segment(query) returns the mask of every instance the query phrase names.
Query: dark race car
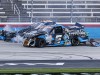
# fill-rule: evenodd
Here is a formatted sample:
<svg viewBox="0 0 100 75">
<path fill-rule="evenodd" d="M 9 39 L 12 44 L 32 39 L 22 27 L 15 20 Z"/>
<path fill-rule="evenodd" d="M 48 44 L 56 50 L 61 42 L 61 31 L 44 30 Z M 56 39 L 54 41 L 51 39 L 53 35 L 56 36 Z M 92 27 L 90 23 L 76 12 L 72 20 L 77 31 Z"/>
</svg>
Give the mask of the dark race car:
<svg viewBox="0 0 100 75">
<path fill-rule="evenodd" d="M 57 23 L 53 22 L 36 22 L 38 23 L 33 23 L 32 25 L 22 29 L 18 31 L 13 31 L 12 32 L 11 27 L 7 25 L 8 28 L 5 29 L 5 30 L 1 30 L 0 33 L 0 40 L 8 41 L 12 41 L 12 39 L 18 36 L 23 37 L 25 33 L 26 33 L 39 29 L 40 27 L 45 25 L 46 26 L 51 25 L 55 25 Z M 7 30 L 6 29 L 10 29 L 11 31 L 9 31 Z M 13 39 L 13 41 L 14 41 L 14 40 Z"/>
<path fill-rule="evenodd" d="M 0 32 L 0 39 L 6 41 L 11 41 L 12 38 L 16 36 L 16 32 L 11 32 L 3 30 L 1 31 Z"/>
<path fill-rule="evenodd" d="M 68 26 L 67 28 L 68 30 L 67 34 L 68 34 L 71 41 L 71 44 L 74 46 L 80 45 L 81 43 L 86 44 L 87 41 L 88 43 L 89 39 L 89 38 L 86 31 L 84 30 L 84 26 L 78 23 L 76 23 L 76 24 L 72 26 Z"/>
<path fill-rule="evenodd" d="M 55 24 L 57 25 L 44 25 L 40 27 L 39 28 L 39 29 L 29 32 L 31 33 L 26 33 L 24 37 L 25 37 L 25 39 L 23 43 L 23 46 L 34 47 L 38 47 L 53 46 L 70 46 L 71 44 L 70 39 L 69 41 L 69 37 L 65 32 L 65 27 L 61 25 Z"/>
</svg>

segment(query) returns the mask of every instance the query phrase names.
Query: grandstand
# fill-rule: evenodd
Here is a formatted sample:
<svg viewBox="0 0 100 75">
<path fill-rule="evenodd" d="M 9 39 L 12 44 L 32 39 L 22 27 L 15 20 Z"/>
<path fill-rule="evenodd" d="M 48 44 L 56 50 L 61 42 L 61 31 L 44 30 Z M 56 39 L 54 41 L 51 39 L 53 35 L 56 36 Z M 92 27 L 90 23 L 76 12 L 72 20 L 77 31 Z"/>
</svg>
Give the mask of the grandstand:
<svg viewBox="0 0 100 75">
<path fill-rule="evenodd" d="M 92 22 L 99 23 L 100 21 L 100 0 L 0 0 L 0 22 L 35 22 L 43 20 L 48 20 L 46 19 L 53 20 L 59 22 L 73 23 L 74 22 L 90 23 Z"/>
</svg>

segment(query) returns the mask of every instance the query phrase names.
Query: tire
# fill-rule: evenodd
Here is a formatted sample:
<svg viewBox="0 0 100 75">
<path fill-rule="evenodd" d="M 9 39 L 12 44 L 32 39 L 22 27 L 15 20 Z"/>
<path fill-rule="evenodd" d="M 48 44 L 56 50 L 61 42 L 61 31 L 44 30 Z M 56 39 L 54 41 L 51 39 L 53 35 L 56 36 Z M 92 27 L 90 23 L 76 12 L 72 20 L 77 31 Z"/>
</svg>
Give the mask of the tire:
<svg viewBox="0 0 100 75">
<path fill-rule="evenodd" d="M 25 47 L 28 47 L 28 45 L 27 45 L 29 41 L 28 39 L 25 39 L 23 43 L 24 48 Z"/>
<path fill-rule="evenodd" d="M 35 41 L 35 37 L 34 40 L 33 38 L 29 44 L 29 47 L 35 47 L 36 42 Z"/>
<path fill-rule="evenodd" d="M 36 47 L 40 47 L 39 48 L 45 47 L 46 43 L 47 42 L 43 39 L 38 39 L 36 42 Z"/>
<path fill-rule="evenodd" d="M 74 38 L 71 40 L 72 46 L 78 46 L 80 43 L 78 39 Z"/>
</svg>

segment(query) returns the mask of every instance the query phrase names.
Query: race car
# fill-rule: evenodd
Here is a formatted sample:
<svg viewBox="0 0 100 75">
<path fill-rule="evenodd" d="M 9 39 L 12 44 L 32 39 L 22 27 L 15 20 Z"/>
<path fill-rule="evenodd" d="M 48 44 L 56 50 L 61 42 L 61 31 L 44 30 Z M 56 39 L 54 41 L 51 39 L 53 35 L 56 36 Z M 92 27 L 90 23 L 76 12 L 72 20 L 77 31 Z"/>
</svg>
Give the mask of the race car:
<svg viewBox="0 0 100 75">
<path fill-rule="evenodd" d="M 0 31 L 0 40 L 3 40 L 8 42 L 8 41 L 11 41 L 12 42 L 12 39 L 14 41 L 14 39 L 13 38 L 16 38 L 17 37 L 17 39 L 18 39 L 19 36 L 22 38 L 24 36 L 24 33 L 27 33 L 39 29 L 41 26 L 46 25 L 47 27 L 48 25 L 55 25 L 57 23 L 50 21 L 49 22 L 46 22 L 46 21 L 45 22 L 37 22 L 37 23 L 34 23 L 32 25 L 26 27 L 26 28 L 24 28 L 18 31 L 13 31 L 11 27 L 7 25 L 7 26 L 4 27 L 4 29 Z M 18 37 L 17 37 L 18 36 Z M 20 39 L 20 38 L 19 39 Z M 17 40 L 16 41 L 17 41 Z"/>
<path fill-rule="evenodd" d="M 49 21 L 51 22 L 39 22 L 32 24 L 32 25 L 25 28 L 16 32 L 2 30 L 0 33 L 0 39 L 5 40 L 3 41 L 19 42 L 23 42 L 23 46 L 28 47 L 38 47 L 53 46 L 77 46 L 81 44 L 85 44 L 85 46 L 87 42 L 90 42 L 91 45 L 91 41 L 87 33 L 84 29 L 84 25 L 82 25 L 78 23 L 77 23 L 74 25 L 65 26 L 58 24 L 56 24 L 56 22 Z"/>
<path fill-rule="evenodd" d="M 76 25 L 70 26 L 69 26 L 67 34 L 68 34 L 71 41 L 72 46 L 77 46 L 81 44 L 86 44 L 87 41 L 88 43 L 89 39 L 87 32 L 84 30 L 84 26 L 78 23 L 74 24 Z"/>
<path fill-rule="evenodd" d="M 16 32 L 13 32 L 2 30 L 0 32 L 0 40 L 3 40 L 8 42 L 11 41 L 12 38 L 16 36 Z"/>
<path fill-rule="evenodd" d="M 61 25 L 57 24 L 55 25 L 44 25 L 40 27 L 39 28 L 39 29 L 29 32 L 31 33 L 26 33 L 24 37 L 25 37 L 25 39 L 23 43 L 23 47 L 24 46 L 27 47 L 25 46 L 30 47 L 38 47 L 53 46 L 71 46 L 71 41 L 70 43 L 69 37 L 65 32 L 65 27 Z"/>
</svg>

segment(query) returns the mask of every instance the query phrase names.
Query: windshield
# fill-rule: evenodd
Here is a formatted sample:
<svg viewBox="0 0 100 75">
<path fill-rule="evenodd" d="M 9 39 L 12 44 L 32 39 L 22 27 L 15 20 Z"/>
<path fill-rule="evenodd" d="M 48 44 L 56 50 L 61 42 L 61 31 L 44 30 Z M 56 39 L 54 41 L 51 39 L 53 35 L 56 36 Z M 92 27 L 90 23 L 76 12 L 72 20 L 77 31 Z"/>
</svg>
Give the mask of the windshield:
<svg viewBox="0 0 100 75">
<path fill-rule="evenodd" d="M 51 31 L 52 27 L 51 26 L 47 26 L 43 28 L 43 31 L 45 31 L 49 33 Z"/>
<path fill-rule="evenodd" d="M 44 24 L 42 23 L 37 23 L 35 27 L 35 29 L 37 29 L 41 28 Z"/>
<path fill-rule="evenodd" d="M 44 23 L 35 23 L 34 26 L 35 29 L 39 31 L 44 31 L 48 33 L 50 32 L 50 31 L 53 27 L 49 25 L 45 25 Z"/>
<path fill-rule="evenodd" d="M 52 27 L 51 26 L 47 26 L 43 25 L 39 27 L 38 31 L 44 31 L 48 33 L 51 31 Z"/>
</svg>

